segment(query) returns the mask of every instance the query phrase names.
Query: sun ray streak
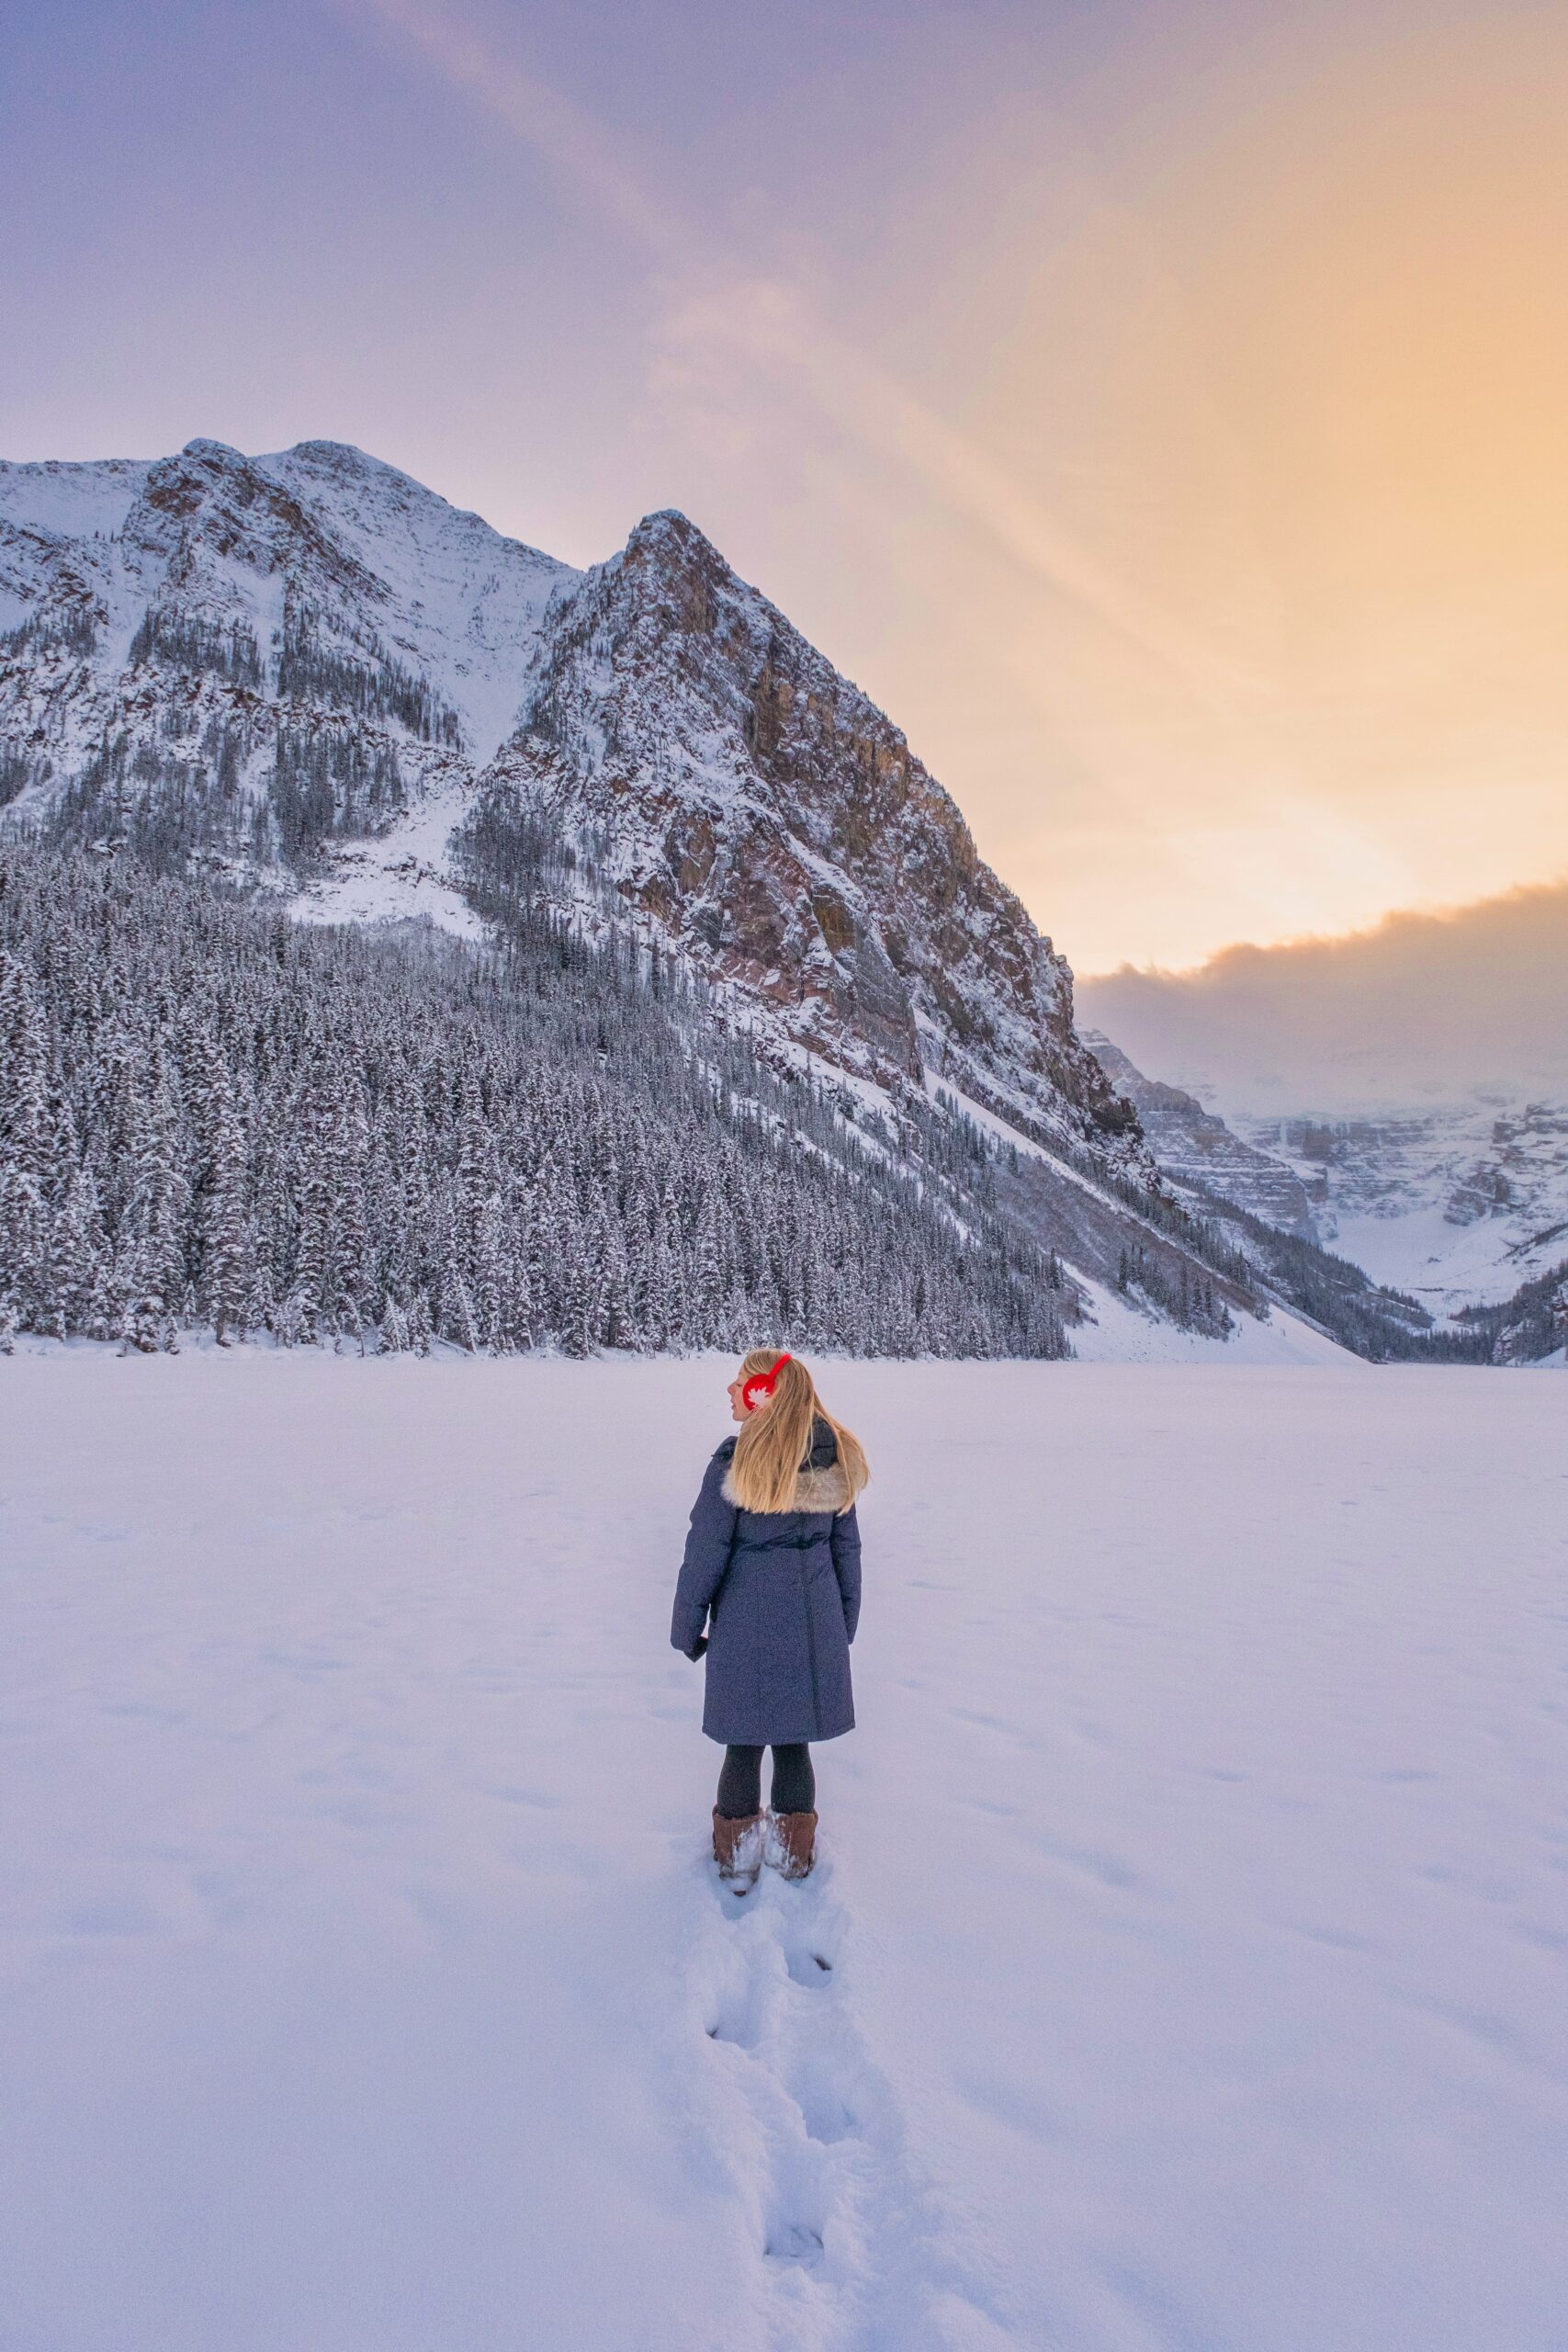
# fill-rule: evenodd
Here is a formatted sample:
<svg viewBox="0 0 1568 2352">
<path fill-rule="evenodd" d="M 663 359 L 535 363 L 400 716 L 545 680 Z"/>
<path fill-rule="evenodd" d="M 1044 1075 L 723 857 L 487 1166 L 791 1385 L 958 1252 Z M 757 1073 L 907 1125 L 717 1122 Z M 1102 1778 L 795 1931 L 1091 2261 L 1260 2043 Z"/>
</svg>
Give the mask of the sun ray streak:
<svg viewBox="0 0 1568 2352">
<path fill-rule="evenodd" d="M 933 495 L 978 527 L 1037 581 L 1079 606 L 1183 682 L 1220 720 L 1238 724 L 1265 682 L 1194 638 L 1155 603 L 1105 565 L 966 434 L 834 331 L 799 288 L 750 271 L 651 188 L 595 118 L 557 90 L 497 55 L 471 23 L 413 0 L 358 0 L 358 4 L 423 52 L 449 81 L 508 126 L 550 168 L 558 182 L 646 258 L 670 307 L 668 329 L 671 341 L 723 347 L 775 382 L 784 368 L 818 413 L 883 458 L 895 454 Z"/>
</svg>

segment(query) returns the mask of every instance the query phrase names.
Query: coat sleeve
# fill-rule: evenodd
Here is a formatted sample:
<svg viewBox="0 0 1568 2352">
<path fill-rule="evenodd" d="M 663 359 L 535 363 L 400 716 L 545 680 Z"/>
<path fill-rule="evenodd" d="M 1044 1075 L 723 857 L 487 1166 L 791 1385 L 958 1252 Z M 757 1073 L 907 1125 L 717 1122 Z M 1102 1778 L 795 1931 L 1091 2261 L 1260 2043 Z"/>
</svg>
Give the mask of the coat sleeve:
<svg viewBox="0 0 1568 2352">
<path fill-rule="evenodd" d="M 729 1563 L 738 1514 L 720 1491 L 732 1448 L 721 1447 L 710 1463 L 691 1515 L 690 1527 L 674 1600 L 671 1639 L 673 1646 L 689 1657 L 699 1655 L 695 1646 L 703 1634 L 705 1621 Z"/>
<path fill-rule="evenodd" d="M 833 1562 L 841 1599 L 847 1638 L 852 1644 L 857 1627 L 861 1602 L 861 1540 L 855 1506 L 852 1505 L 848 1511 L 832 1519 L 830 1541 Z"/>
</svg>

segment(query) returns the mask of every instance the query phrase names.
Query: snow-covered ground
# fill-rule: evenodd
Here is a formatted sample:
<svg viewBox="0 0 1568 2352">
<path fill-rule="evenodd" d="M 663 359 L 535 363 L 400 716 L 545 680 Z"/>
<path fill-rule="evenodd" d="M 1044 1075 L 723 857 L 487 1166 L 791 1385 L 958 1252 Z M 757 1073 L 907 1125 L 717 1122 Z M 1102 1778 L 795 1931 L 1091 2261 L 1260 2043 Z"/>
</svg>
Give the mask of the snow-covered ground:
<svg viewBox="0 0 1568 2352">
<path fill-rule="evenodd" d="M 722 1897 L 703 1855 L 716 1753 L 698 1734 L 699 1673 L 666 1647 L 670 1592 L 692 1493 L 725 1420 L 722 1365 L 339 1360 L 243 1351 L 129 1363 L 86 1349 L 0 1360 L 4 2001 L 0 2015 L 0 2338 L 8 2352 L 1541 2352 L 1568 2344 L 1568 1456 L 1561 1383 L 1519 1373 L 1238 1365 L 827 1366 L 826 1388 L 871 1451 L 857 1733 L 818 1754 L 825 1865 L 807 1885 Z"/>
<path fill-rule="evenodd" d="M 288 902 L 294 919 L 321 924 L 427 922 L 440 931 L 478 943 L 487 936 L 485 926 L 451 879 L 449 862 L 451 834 L 466 812 L 468 798 L 461 786 L 433 795 L 393 823 L 385 833 L 334 844 L 323 863 L 323 872 Z"/>
<path fill-rule="evenodd" d="M 1359 1365 L 1364 1363 L 1320 1330 L 1281 1307 L 1272 1306 L 1266 1321 L 1240 1312 L 1234 1317 L 1232 1333 L 1224 1340 L 1191 1331 L 1155 1317 L 1109 1286 L 1078 1276 L 1088 1304 L 1084 1320 L 1070 1327 L 1068 1337 L 1075 1359 L 1082 1363 L 1134 1364 L 1224 1363 L 1235 1366 Z"/>
</svg>

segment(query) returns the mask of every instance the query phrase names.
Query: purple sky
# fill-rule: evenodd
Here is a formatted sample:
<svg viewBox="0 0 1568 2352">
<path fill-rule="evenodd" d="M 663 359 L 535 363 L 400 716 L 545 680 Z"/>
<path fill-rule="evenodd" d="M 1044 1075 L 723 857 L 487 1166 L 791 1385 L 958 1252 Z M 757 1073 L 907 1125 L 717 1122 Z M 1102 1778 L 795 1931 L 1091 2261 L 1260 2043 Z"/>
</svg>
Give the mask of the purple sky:
<svg viewBox="0 0 1568 2352">
<path fill-rule="evenodd" d="M 964 808 L 987 853 L 1082 969 L 1347 927 L 1401 905 L 1457 901 L 1568 869 L 1568 689 L 1542 603 L 1568 555 L 1567 370 L 1552 259 L 1566 226 L 1555 120 L 1568 43 L 1548 11 L 1427 5 L 1020 5 L 531 6 L 346 0 L 339 6 L 60 5 L 6 13 L 0 455 L 159 455 L 200 434 L 259 450 L 317 435 L 355 441 L 513 532 L 578 563 L 611 553 L 644 511 L 678 504 L 897 718 Z"/>
</svg>

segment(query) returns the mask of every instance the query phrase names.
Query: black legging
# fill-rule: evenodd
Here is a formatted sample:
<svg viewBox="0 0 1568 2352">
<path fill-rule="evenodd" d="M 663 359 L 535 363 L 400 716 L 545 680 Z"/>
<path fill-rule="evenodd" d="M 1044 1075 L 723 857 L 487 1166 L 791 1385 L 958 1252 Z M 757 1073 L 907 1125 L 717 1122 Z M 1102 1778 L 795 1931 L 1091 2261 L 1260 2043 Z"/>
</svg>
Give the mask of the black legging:
<svg viewBox="0 0 1568 2352">
<path fill-rule="evenodd" d="M 728 1746 L 718 1782 L 717 1811 L 726 1819 L 747 1819 L 760 1812 L 762 1746 Z M 816 1784 L 808 1743 L 773 1745 L 771 1803 L 773 1813 L 812 1812 L 815 1808 Z"/>
</svg>

